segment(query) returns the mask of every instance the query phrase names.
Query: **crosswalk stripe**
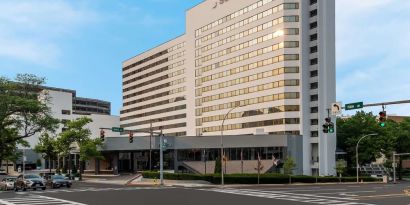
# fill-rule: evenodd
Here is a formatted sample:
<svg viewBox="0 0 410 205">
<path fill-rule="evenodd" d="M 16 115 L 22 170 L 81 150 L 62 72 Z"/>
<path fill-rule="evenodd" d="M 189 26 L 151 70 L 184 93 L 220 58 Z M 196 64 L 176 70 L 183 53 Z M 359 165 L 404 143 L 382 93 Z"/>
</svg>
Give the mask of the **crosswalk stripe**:
<svg viewBox="0 0 410 205">
<path fill-rule="evenodd" d="M 17 192 L 15 193 L 21 195 L 30 194 L 35 194 L 54 193 L 64 193 L 83 192 L 93 192 L 112 191 L 123 191 L 142 190 L 162 189 L 171 189 L 174 187 L 121 187 L 117 188 L 87 188 L 67 189 L 50 189 L 42 191 L 35 191 L 21 192 Z"/>
<path fill-rule="evenodd" d="M 228 189 L 230 188 L 224 189 L 215 188 L 213 189 L 198 189 L 204 191 L 212 191 L 222 193 L 233 194 L 247 196 L 259 197 L 266 198 L 300 202 L 317 204 L 336 205 L 372 205 L 367 203 L 354 202 L 355 199 L 350 198 L 346 197 L 345 198 L 328 196 L 324 196 L 309 194 L 304 194 L 279 191 L 265 191 L 261 190 L 243 189 Z"/>
<path fill-rule="evenodd" d="M 4 199 L 0 199 L 0 204 L 3 205 L 87 205 L 85 204 L 71 201 L 55 198 L 45 196 L 35 195 L 28 195 L 30 196 L 20 197 L 8 198 Z"/>
</svg>

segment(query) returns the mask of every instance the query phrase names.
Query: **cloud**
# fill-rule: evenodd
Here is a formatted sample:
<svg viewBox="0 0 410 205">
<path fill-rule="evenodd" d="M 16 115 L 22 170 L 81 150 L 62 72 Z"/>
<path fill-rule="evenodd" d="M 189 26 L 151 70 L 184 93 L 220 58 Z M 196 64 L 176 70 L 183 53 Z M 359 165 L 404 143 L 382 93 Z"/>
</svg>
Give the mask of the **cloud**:
<svg viewBox="0 0 410 205">
<path fill-rule="evenodd" d="M 37 65 L 43 67 L 50 68 L 57 65 L 61 57 L 63 52 L 61 47 L 60 40 L 64 39 L 74 34 L 78 28 L 96 20 L 97 16 L 95 12 L 87 9 L 85 5 L 78 3 L 76 4 L 71 1 L 53 0 L 36 1 L 28 0 L 22 0 L 18 1 L 10 0 L 1 0 L 0 5 L 0 58 L 7 59 L 11 59 Z"/>
<path fill-rule="evenodd" d="M 410 82 L 407 77 L 410 76 L 410 65 L 407 63 L 410 58 L 410 37 L 410 1 L 406 1 L 382 0 L 336 0 L 337 66 L 337 97 L 346 103 L 354 101 L 363 101 L 366 103 L 382 102 L 409 99 Z M 399 115 L 402 114 L 410 115 L 410 106 L 406 105 L 392 106 L 392 111 Z"/>
</svg>

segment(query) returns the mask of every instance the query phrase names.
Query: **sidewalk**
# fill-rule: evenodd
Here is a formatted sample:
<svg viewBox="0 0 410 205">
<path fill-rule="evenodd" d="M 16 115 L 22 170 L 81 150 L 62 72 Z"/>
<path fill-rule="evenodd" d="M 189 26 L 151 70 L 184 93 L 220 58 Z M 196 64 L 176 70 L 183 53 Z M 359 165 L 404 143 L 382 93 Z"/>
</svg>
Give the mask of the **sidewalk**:
<svg viewBox="0 0 410 205">
<path fill-rule="evenodd" d="M 90 183 L 108 184 L 119 185 L 125 185 L 132 181 L 140 175 L 83 175 L 83 181 L 81 182 Z"/>
</svg>

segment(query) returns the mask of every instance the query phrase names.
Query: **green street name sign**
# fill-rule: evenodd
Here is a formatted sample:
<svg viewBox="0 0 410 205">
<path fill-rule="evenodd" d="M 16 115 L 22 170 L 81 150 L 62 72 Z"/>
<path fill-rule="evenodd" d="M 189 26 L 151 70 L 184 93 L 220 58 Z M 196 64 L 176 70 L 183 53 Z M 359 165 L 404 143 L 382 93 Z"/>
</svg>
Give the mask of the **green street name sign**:
<svg viewBox="0 0 410 205">
<path fill-rule="evenodd" d="M 363 108 L 363 102 L 355 102 L 357 103 L 353 103 L 347 104 L 345 106 L 345 110 L 350 110 L 359 109 Z"/>
<path fill-rule="evenodd" d="M 124 132 L 124 128 L 116 127 L 112 127 L 111 131 L 112 130 L 114 132 Z"/>
</svg>

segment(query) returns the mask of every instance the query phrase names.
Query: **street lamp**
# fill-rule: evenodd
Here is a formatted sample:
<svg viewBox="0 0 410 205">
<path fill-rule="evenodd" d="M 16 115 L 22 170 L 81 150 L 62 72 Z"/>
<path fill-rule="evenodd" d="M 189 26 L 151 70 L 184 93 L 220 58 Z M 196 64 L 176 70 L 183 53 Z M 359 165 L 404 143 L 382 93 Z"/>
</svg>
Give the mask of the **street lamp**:
<svg viewBox="0 0 410 205">
<path fill-rule="evenodd" d="M 379 134 L 376 133 L 372 133 L 374 134 L 363 135 L 365 136 L 361 137 L 357 143 L 356 148 L 356 163 L 357 179 L 357 183 L 359 183 L 359 169 L 358 154 L 358 147 L 361 140 L 369 136 L 375 136 Z"/>
<path fill-rule="evenodd" d="M 223 119 L 221 127 L 221 158 L 221 184 L 223 187 L 224 183 L 224 156 L 223 139 L 224 123 L 225 121 L 230 112 L 231 112 L 235 109 L 239 107 L 243 107 L 239 104 L 237 104 L 226 113 Z"/>
</svg>

